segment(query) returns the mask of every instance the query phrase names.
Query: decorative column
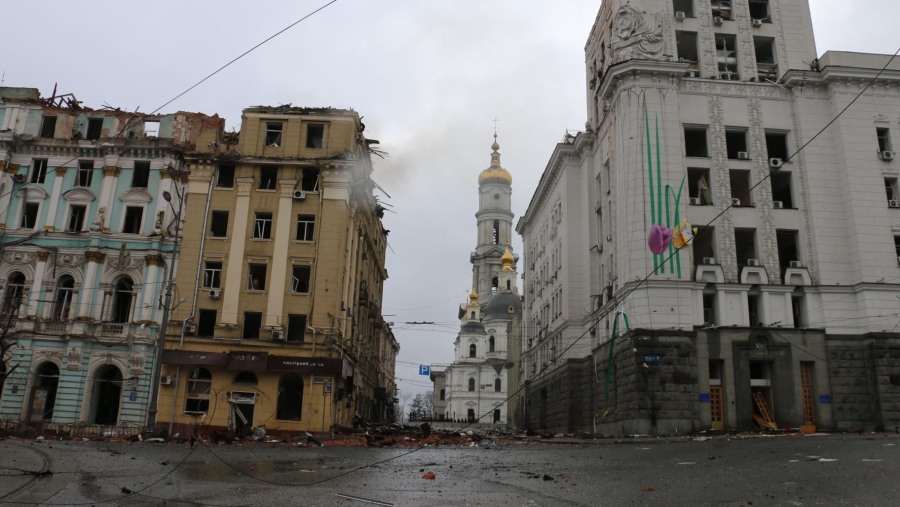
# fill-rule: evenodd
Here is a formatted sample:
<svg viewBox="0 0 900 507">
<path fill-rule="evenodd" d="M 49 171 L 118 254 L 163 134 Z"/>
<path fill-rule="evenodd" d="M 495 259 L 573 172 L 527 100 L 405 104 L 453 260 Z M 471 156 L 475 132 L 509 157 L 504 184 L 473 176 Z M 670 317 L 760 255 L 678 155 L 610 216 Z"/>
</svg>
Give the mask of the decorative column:
<svg viewBox="0 0 900 507">
<path fill-rule="evenodd" d="M 152 313 L 155 306 L 154 302 L 158 287 L 162 287 L 162 283 L 158 283 L 158 278 L 159 268 L 165 266 L 165 261 L 162 255 L 152 254 L 145 257 L 146 263 L 148 267 L 144 284 L 143 295 L 139 316 L 139 320 L 148 322 L 152 320 Z"/>
<path fill-rule="evenodd" d="M 223 299 L 221 324 L 237 325 L 239 309 L 239 296 L 244 286 L 242 272 L 249 219 L 249 204 L 253 178 L 236 178 L 237 194 L 234 210 L 234 216 L 227 267 L 225 275 L 225 285 L 223 291 Z"/>
<path fill-rule="evenodd" d="M 49 202 L 49 207 L 46 215 L 47 219 L 43 230 L 50 231 L 55 231 L 55 220 L 61 196 L 64 177 L 68 169 L 65 166 L 55 168 L 55 178 L 51 196 Z"/>
<path fill-rule="evenodd" d="M 102 224 L 98 224 L 103 232 L 109 232 L 109 218 L 114 207 L 115 202 L 114 190 L 116 187 L 117 178 L 120 172 L 120 167 L 113 165 L 105 165 L 103 168 L 103 178 L 98 209 L 103 209 L 106 211 L 102 215 Z"/>
<path fill-rule="evenodd" d="M 34 319 L 37 317 L 37 312 L 38 302 L 42 299 L 43 291 L 43 283 L 46 270 L 46 264 L 49 256 L 49 252 L 43 251 L 37 251 L 37 263 L 35 269 L 35 274 L 33 284 L 29 296 L 29 302 L 27 306 L 27 318 Z"/>
<path fill-rule="evenodd" d="M 105 261 L 106 255 L 100 252 L 92 251 L 86 251 L 85 256 L 87 263 L 84 275 L 79 306 L 76 319 L 81 320 L 90 320 L 92 315 L 91 308 L 91 304 L 96 290 L 98 269 Z"/>
<path fill-rule="evenodd" d="M 281 317 L 283 313 L 285 294 L 285 281 L 290 279 L 291 274 L 287 273 L 288 259 L 288 253 L 291 237 L 293 193 L 297 180 L 279 180 L 280 195 L 275 223 L 272 268 L 268 293 L 268 301 L 264 327 L 281 327 Z"/>
</svg>

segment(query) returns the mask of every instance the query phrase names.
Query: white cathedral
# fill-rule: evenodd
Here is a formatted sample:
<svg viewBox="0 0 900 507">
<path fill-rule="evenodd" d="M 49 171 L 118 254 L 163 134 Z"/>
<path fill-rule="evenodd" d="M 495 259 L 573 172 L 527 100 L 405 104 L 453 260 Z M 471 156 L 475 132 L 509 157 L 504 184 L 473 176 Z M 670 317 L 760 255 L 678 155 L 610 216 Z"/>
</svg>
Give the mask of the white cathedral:
<svg viewBox="0 0 900 507">
<path fill-rule="evenodd" d="M 500 154 L 495 132 L 490 166 L 479 175 L 479 208 L 476 214 L 478 235 L 477 247 L 470 257 L 473 271 L 472 290 L 468 303 L 459 306 L 460 331 L 456 339 L 454 361 L 446 370 L 444 397 L 440 404 L 443 408 L 443 418 L 453 421 L 505 424 L 515 409 L 507 401 L 508 394 L 516 389 L 509 384 L 509 379 L 516 379 L 520 352 L 522 301 L 517 288 L 516 258 L 510 250 L 513 214 L 511 210 L 512 177 L 500 164 Z"/>
</svg>

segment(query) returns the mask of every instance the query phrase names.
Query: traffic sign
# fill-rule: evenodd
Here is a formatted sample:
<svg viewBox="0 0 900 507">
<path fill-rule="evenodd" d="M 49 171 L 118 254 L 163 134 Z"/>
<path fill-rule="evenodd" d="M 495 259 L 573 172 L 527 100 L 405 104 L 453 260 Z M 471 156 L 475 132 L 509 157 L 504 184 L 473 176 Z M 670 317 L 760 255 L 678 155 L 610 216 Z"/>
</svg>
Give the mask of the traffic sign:
<svg viewBox="0 0 900 507">
<path fill-rule="evenodd" d="M 419 374 L 422 375 L 426 376 L 430 376 L 430 366 L 428 365 L 420 365 L 419 368 Z"/>
</svg>

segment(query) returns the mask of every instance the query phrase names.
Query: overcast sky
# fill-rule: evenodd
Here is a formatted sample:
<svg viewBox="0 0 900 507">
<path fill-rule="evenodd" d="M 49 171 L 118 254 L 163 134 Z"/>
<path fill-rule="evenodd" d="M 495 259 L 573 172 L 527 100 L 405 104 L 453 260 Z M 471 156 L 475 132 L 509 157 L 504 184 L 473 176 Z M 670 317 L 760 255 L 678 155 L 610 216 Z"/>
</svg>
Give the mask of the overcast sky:
<svg viewBox="0 0 900 507">
<path fill-rule="evenodd" d="M 417 364 L 445 364 L 452 360 L 457 308 L 471 289 L 469 255 L 476 243 L 477 175 L 489 165 L 495 117 L 503 164 L 513 175 L 513 211 L 518 218 L 524 211 L 551 152 L 566 130 L 582 130 L 586 117 L 583 48 L 601 0 L 340 0 L 269 42 L 165 108 L 163 114 L 184 110 L 224 116 L 229 129 L 239 127 L 241 109 L 254 105 L 327 106 L 356 109 L 364 118 L 367 137 L 378 139 L 390 158 L 376 161 L 375 179 L 391 197 L 382 196 L 395 212 L 386 214 L 385 225 L 390 231 L 384 312 L 401 345 L 397 374 L 401 393 L 428 390 L 428 377 L 419 377 Z M 0 47 L 0 68 L 5 86 L 37 87 L 47 97 L 57 82 L 60 93 L 73 93 L 88 107 L 99 108 L 105 104 L 129 110 L 152 111 L 233 58 L 322 5 L 329 0 L 123 2 L 119 0 L 94 0 L 86 2 L 15 2 L 3 6 L 4 43 Z M 900 16 L 900 3 L 895 0 L 810 0 L 819 55 L 828 50 L 892 53 L 900 46 L 896 23 Z M 436 325 L 406 325 L 426 321 Z"/>
</svg>

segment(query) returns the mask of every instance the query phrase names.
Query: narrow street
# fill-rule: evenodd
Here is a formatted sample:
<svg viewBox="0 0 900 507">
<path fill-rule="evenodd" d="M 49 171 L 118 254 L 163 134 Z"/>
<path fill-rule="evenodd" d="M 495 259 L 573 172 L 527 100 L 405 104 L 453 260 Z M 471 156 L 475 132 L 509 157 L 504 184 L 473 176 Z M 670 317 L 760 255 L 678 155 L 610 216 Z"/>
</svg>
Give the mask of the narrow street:
<svg viewBox="0 0 900 507">
<path fill-rule="evenodd" d="M 26 441 L 12 439 L 0 442 L 4 463 L 0 500 L 5 505 L 151 505 L 188 506 L 214 505 L 317 506 L 335 505 L 524 506 L 722 505 L 726 506 L 895 505 L 900 491 L 900 438 L 893 434 L 849 434 L 845 435 L 775 436 L 747 435 L 663 439 L 570 440 L 565 443 L 528 442 L 483 444 L 476 447 L 431 447 L 408 449 L 341 447 L 295 447 L 285 444 L 199 445 L 192 451 L 187 444 Z M 48 477 L 14 476 L 21 470 L 40 472 L 46 466 L 54 473 Z M 422 479 L 425 472 L 434 472 L 434 480 Z"/>
</svg>

